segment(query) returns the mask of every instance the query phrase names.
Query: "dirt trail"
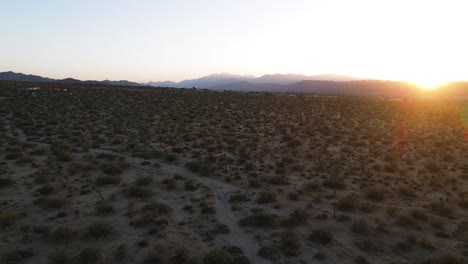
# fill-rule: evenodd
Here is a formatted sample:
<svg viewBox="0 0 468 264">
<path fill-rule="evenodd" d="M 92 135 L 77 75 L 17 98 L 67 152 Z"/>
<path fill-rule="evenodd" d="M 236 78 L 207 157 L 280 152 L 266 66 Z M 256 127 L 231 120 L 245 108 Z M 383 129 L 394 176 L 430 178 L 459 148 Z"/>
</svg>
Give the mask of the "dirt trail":
<svg viewBox="0 0 468 264">
<path fill-rule="evenodd" d="M 172 174 L 179 174 L 186 178 L 200 183 L 211 189 L 216 197 L 215 203 L 216 215 L 217 220 L 221 223 L 228 226 L 230 230 L 230 234 L 218 235 L 226 244 L 240 247 L 253 264 L 272 264 L 269 260 L 259 256 L 257 253 L 260 247 L 257 241 L 249 234 L 244 231 L 239 224 L 239 221 L 233 212 L 228 202 L 229 194 L 243 189 L 214 178 L 200 176 L 182 167 L 176 165 L 164 163 L 158 160 L 144 159 L 134 157 L 114 151 L 110 149 L 91 148 L 87 151 L 94 153 L 109 153 L 124 156 L 130 161 L 138 165 L 143 161 L 148 160 L 160 164 L 161 168 Z M 16 136 L 12 132 L 11 121 L 10 123 L 11 113 L 9 115 L 3 118 L 4 123 L 8 136 L 16 137 L 18 141 L 23 142 L 37 144 L 41 146 L 49 146 L 49 144 L 27 140 L 28 138 L 24 131 L 15 127 Z"/>
<path fill-rule="evenodd" d="M 94 153 L 109 153 L 124 156 L 131 162 L 140 163 L 147 160 L 160 164 L 161 168 L 172 174 L 178 174 L 188 179 L 199 182 L 212 190 L 216 197 L 215 207 L 216 211 L 216 217 L 219 222 L 228 226 L 231 233 L 219 236 L 228 244 L 237 246 L 241 248 L 246 256 L 250 259 L 252 263 L 259 264 L 266 264 L 271 262 L 264 258 L 257 255 L 259 248 L 258 242 L 249 234 L 244 231 L 238 223 L 239 219 L 234 215 L 228 202 L 229 194 L 242 189 L 214 178 L 200 176 L 182 167 L 171 164 L 163 163 L 158 160 L 144 159 L 133 157 L 107 149 L 91 148 L 88 150 Z"/>
</svg>

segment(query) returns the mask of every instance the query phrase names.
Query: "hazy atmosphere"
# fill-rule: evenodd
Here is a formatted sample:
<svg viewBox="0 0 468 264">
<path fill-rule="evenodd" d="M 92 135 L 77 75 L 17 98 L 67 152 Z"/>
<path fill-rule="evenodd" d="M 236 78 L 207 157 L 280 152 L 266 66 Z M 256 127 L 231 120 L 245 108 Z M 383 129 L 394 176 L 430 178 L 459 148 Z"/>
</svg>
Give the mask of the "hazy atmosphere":
<svg viewBox="0 0 468 264">
<path fill-rule="evenodd" d="M 140 82 L 190 79 L 218 72 L 257 75 L 277 73 L 316 74 L 334 73 L 350 75 L 363 78 L 389 79 L 410 81 L 427 85 L 449 81 L 468 79 L 463 63 L 468 62 L 468 36 L 465 32 L 468 19 L 466 15 L 467 3 L 462 0 L 450 0 L 378 1 L 368 0 L 348 1 L 344 0 L 318 1 L 178 1 L 28 1 L 1 1 L 0 32 L 4 36 L 0 44 L 0 71 L 9 70 L 58 78 L 72 77 L 84 80 L 123 79 Z M 446 65 L 459 66 L 448 69 Z"/>
</svg>

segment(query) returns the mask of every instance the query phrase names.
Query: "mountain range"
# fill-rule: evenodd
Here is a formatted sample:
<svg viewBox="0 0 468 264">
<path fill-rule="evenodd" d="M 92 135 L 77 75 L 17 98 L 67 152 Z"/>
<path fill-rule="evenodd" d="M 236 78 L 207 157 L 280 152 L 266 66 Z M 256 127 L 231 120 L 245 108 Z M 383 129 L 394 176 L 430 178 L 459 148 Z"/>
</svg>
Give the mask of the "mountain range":
<svg viewBox="0 0 468 264">
<path fill-rule="evenodd" d="M 292 74 L 269 74 L 258 77 L 259 78 L 249 75 L 237 75 L 226 73 L 216 73 L 204 77 L 176 82 L 167 81 L 163 82 L 152 82 L 146 83 L 146 85 L 162 87 L 191 88 L 191 87 L 213 89 L 218 89 L 223 87 L 236 86 L 235 84 L 243 85 L 250 84 L 260 87 L 267 85 L 265 84 L 274 85 L 286 85 L 306 80 L 317 80 L 340 81 L 349 81 L 359 79 L 349 76 L 328 74 L 307 76 L 308 75 Z"/>
<path fill-rule="evenodd" d="M 226 73 L 221 73 L 209 75 L 204 77 L 176 82 L 169 81 L 159 82 L 138 83 L 125 80 L 114 81 L 108 80 L 101 81 L 89 80 L 84 81 L 71 78 L 61 79 L 53 79 L 41 76 L 10 72 L 0 72 L 0 81 L 4 80 L 28 82 L 45 82 L 74 84 L 72 83 L 107 85 L 134 86 L 148 86 L 182 88 L 200 88 L 214 90 L 228 90 L 235 91 L 297 93 L 327 94 L 332 95 L 340 94 L 361 95 L 395 97 L 406 96 L 421 95 L 421 89 L 415 85 L 406 82 L 375 80 L 365 80 L 349 76 L 328 74 L 311 76 L 295 74 L 270 74 L 257 77 L 249 75 L 237 75 Z M 444 89 L 439 89 L 437 93 L 448 96 L 468 96 L 468 82 L 455 82 L 445 85 Z"/>
<path fill-rule="evenodd" d="M 61 79 L 55 79 L 34 75 L 29 75 L 21 73 L 9 72 L 0 72 L 0 80 L 11 80 L 33 82 L 47 82 L 70 83 L 79 83 L 102 84 L 132 86 L 142 86 L 168 87 L 181 88 L 191 88 L 193 87 L 207 89 L 218 89 L 224 87 L 250 85 L 261 87 L 268 85 L 286 85 L 306 80 L 350 81 L 358 79 L 356 78 L 348 76 L 328 74 L 311 76 L 296 74 L 269 74 L 258 77 L 258 78 L 251 75 L 238 75 L 226 73 L 217 73 L 195 79 L 184 80 L 180 82 L 165 81 L 161 82 L 138 83 L 124 80 L 116 81 L 106 80 L 102 81 L 88 80 L 84 81 L 71 78 Z"/>
<path fill-rule="evenodd" d="M 59 79 L 55 79 L 34 75 L 19 73 L 17 73 L 10 71 L 6 72 L 0 72 L 0 80 L 18 81 L 27 82 L 40 82 L 63 83 L 77 83 L 98 84 L 111 85 L 134 86 L 140 86 L 140 83 L 132 82 L 124 80 L 116 81 L 106 80 L 102 81 L 88 80 L 84 81 L 72 78 Z"/>
</svg>

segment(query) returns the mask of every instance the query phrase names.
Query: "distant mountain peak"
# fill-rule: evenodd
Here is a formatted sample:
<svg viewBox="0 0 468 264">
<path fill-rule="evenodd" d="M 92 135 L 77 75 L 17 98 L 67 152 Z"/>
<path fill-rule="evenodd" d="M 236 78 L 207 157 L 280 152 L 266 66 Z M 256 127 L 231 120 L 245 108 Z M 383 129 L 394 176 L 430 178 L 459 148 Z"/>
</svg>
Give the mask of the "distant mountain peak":
<svg viewBox="0 0 468 264">
<path fill-rule="evenodd" d="M 65 83 L 82 83 L 105 84 L 117 85 L 134 86 L 142 85 L 141 84 L 124 80 L 118 81 L 111 81 L 107 80 L 101 81 L 96 81 L 90 80 L 84 81 L 76 79 L 70 77 L 63 79 L 53 79 L 36 75 L 17 73 L 10 71 L 5 72 L 0 72 L 0 80 L 20 81 L 31 82 L 42 82 Z"/>
</svg>

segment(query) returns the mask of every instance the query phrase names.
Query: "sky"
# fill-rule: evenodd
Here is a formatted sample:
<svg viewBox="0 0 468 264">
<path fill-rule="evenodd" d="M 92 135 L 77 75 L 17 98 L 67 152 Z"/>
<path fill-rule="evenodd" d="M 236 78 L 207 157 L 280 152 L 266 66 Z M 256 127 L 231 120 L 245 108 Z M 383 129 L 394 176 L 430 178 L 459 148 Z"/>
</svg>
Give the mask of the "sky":
<svg viewBox="0 0 468 264">
<path fill-rule="evenodd" d="M 468 80 L 468 15 L 468 1 L 462 0 L 299 0 L 211 0 L 166 0 L 121 0 L 0 0 L 0 71 L 12 71 L 58 78 L 72 77 L 85 80 L 124 79 L 140 82 L 189 79 L 220 72 L 256 75 L 279 73 L 292 73 L 312 75 L 329 73 L 350 75 L 359 77 L 410 81 L 427 85 L 456 80 Z"/>
</svg>

